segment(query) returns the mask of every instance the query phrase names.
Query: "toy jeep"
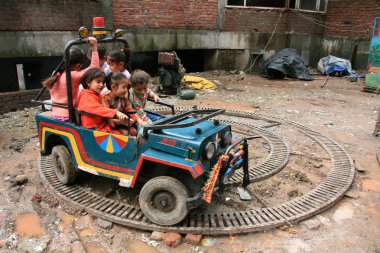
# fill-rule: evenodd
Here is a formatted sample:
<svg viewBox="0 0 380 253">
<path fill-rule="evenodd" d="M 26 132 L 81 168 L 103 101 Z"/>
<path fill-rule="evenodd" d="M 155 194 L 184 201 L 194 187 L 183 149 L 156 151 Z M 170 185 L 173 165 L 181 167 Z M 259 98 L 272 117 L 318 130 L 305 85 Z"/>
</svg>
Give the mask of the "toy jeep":
<svg viewBox="0 0 380 253">
<path fill-rule="evenodd" d="M 183 220 L 187 215 L 189 210 L 197 207 L 204 202 L 210 203 L 214 191 L 222 185 L 224 175 L 236 169 L 243 167 L 245 174 L 244 180 L 248 183 L 248 147 L 246 139 L 235 140 L 232 144 L 231 127 L 211 118 L 224 112 L 222 109 L 193 110 L 174 115 L 160 115 L 162 118 L 138 130 L 137 136 L 130 136 L 120 135 L 88 129 L 81 126 L 80 113 L 73 106 L 71 91 L 71 80 L 70 71 L 65 72 L 67 80 L 68 105 L 55 104 L 39 100 L 42 90 L 34 101 L 42 104 L 42 110 L 35 115 L 42 155 L 51 155 L 56 175 L 63 184 L 72 184 L 79 170 L 117 180 L 120 186 L 134 188 L 137 182 L 143 184 L 139 197 L 139 203 L 143 212 L 149 220 L 157 224 L 166 226 L 176 224 Z M 70 121 L 66 122 L 57 121 L 51 117 L 51 111 L 46 110 L 46 105 L 68 108 Z M 86 44 L 85 35 L 66 44 L 64 55 L 66 69 L 69 69 L 69 51 L 72 45 Z M 127 45 L 127 40 L 115 36 L 111 38 L 100 38 L 97 43 L 123 43 Z"/>
</svg>

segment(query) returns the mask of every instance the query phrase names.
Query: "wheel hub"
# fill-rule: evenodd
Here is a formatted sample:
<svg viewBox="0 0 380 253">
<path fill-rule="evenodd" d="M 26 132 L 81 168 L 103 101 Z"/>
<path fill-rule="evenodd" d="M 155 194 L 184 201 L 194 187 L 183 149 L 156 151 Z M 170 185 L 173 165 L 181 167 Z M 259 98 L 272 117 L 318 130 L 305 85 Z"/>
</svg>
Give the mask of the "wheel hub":
<svg viewBox="0 0 380 253">
<path fill-rule="evenodd" d="M 169 212 L 174 210 L 176 205 L 175 196 L 171 193 L 167 191 L 161 191 L 156 193 L 155 193 L 152 198 L 151 205 L 155 207 L 157 209 L 164 212 Z"/>
</svg>

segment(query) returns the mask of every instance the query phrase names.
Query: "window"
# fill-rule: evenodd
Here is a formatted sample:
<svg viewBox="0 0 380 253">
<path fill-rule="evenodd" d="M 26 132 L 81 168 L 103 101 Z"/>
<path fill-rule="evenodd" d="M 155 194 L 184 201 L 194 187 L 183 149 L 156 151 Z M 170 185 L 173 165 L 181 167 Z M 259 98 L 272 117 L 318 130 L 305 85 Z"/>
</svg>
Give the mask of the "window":
<svg viewBox="0 0 380 253">
<path fill-rule="evenodd" d="M 316 12 L 325 12 L 327 7 L 328 0 L 226 0 L 226 6 L 231 7 L 248 7 L 271 8 L 285 8 L 288 6 L 292 9 L 296 9 L 300 10 Z"/>
<path fill-rule="evenodd" d="M 272 1 L 274 0 L 227 0 L 227 5 L 230 6 L 235 6 L 254 7 L 274 7 L 281 8 L 285 7 L 286 0 L 278 0 Z"/>
</svg>

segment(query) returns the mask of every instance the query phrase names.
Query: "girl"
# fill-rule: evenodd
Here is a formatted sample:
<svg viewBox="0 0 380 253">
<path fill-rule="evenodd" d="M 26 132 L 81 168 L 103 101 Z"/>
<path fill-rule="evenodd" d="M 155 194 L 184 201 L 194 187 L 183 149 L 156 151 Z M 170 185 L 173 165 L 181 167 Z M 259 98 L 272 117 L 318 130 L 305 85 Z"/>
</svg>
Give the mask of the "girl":
<svg viewBox="0 0 380 253">
<path fill-rule="evenodd" d="M 112 72 L 120 72 L 124 74 L 127 78 L 130 78 L 131 76 L 130 72 L 127 69 L 127 65 L 130 59 L 131 53 L 129 49 L 124 48 L 120 50 L 114 50 L 109 53 L 107 57 L 107 61 L 109 69 Z"/>
<path fill-rule="evenodd" d="M 136 110 L 138 116 L 144 121 L 141 125 L 149 124 L 158 119 L 159 118 L 151 114 L 147 114 L 143 111 L 146 105 L 147 98 L 152 98 L 156 103 L 160 100 L 158 96 L 152 91 L 148 87 L 149 78 L 150 78 L 149 74 L 142 70 L 137 70 L 133 71 L 131 78 L 131 85 L 129 99 L 132 103 L 132 107 Z"/>
<path fill-rule="evenodd" d="M 100 93 L 104 87 L 103 83 L 105 78 L 105 73 L 98 68 L 91 68 L 85 72 L 82 79 L 83 89 L 79 95 L 78 104 L 78 110 L 89 113 L 99 116 L 100 117 L 85 115 L 81 115 L 82 126 L 86 128 L 95 129 L 98 131 L 108 132 L 118 134 L 123 134 L 123 132 L 116 129 L 113 129 L 106 119 L 107 118 L 111 119 L 116 116 L 119 120 L 123 121 L 129 118 L 124 114 L 115 109 L 107 108 L 101 104 L 101 98 Z"/>
<path fill-rule="evenodd" d="M 88 42 L 92 49 L 91 65 L 87 69 L 81 70 L 80 69 L 82 65 L 85 61 L 86 57 L 79 49 L 75 48 L 70 51 L 70 65 L 72 88 L 72 92 L 73 104 L 75 108 L 77 107 L 78 95 L 80 82 L 83 75 L 89 68 L 99 67 L 99 58 L 97 50 L 97 40 L 93 37 L 89 37 Z M 43 86 L 48 88 L 50 92 L 52 102 L 57 104 L 61 104 L 68 105 L 67 91 L 66 80 L 66 76 L 65 69 L 59 70 L 55 75 L 50 77 L 42 82 Z M 61 121 L 65 121 L 69 120 L 68 109 L 54 106 L 52 106 L 52 117 L 56 119 Z"/>
<path fill-rule="evenodd" d="M 106 81 L 106 85 L 110 92 L 110 93 L 102 97 L 102 103 L 104 106 L 119 110 L 121 111 L 134 112 L 134 111 L 130 102 L 128 99 L 129 96 L 128 91 L 130 87 L 130 83 L 127 77 L 123 74 L 119 72 L 111 73 L 107 76 Z M 143 125 L 144 123 L 136 113 L 130 114 L 132 119 L 130 122 L 130 130 L 129 135 L 137 135 L 136 131 L 133 127 L 133 123 L 136 122 L 140 125 Z M 122 127 L 125 123 L 119 120 L 115 119 L 111 119 L 110 125 L 114 125 L 117 129 L 118 125 Z"/>
</svg>

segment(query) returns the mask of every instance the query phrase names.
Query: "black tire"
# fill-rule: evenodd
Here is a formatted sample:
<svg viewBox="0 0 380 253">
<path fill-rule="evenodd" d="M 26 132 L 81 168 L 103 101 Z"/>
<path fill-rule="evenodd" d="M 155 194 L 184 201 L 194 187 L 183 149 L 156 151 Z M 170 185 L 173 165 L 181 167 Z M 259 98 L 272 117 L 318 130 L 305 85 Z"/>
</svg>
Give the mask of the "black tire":
<svg viewBox="0 0 380 253">
<path fill-rule="evenodd" d="M 74 181 L 76 177 L 76 171 L 75 171 L 70 153 L 66 147 L 62 145 L 56 145 L 52 150 L 52 161 L 55 172 L 56 175 L 60 182 L 66 185 L 72 184 Z"/>
<path fill-rule="evenodd" d="M 152 179 L 147 182 L 140 191 L 139 200 L 140 207 L 147 218 L 154 223 L 165 226 L 168 226 L 176 224 L 182 221 L 187 216 L 188 212 L 186 205 L 186 201 L 189 196 L 187 188 L 178 180 L 174 178 L 166 176 L 161 176 Z"/>
</svg>

